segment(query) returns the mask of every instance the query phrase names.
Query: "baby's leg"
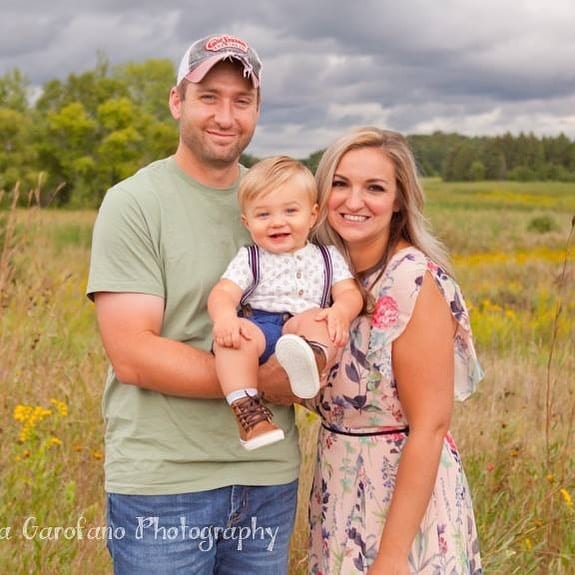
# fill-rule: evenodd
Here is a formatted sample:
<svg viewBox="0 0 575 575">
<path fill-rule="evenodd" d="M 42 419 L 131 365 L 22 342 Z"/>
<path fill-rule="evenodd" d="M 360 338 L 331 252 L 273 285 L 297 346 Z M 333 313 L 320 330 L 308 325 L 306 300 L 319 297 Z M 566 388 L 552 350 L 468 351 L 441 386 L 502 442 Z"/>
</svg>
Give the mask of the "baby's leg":
<svg viewBox="0 0 575 575">
<path fill-rule="evenodd" d="M 296 315 L 289 319 L 284 326 L 283 333 L 299 335 L 308 341 L 315 353 L 320 373 L 332 364 L 337 354 L 337 348 L 330 339 L 326 321 L 318 321 L 314 319 L 320 309 L 319 307 Z M 317 353 L 318 349 L 323 350 L 323 354 Z"/>
<path fill-rule="evenodd" d="M 242 333 L 247 334 L 250 340 L 242 336 L 239 348 L 228 348 L 214 344 L 216 371 L 223 391 L 236 419 L 240 436 L 240 442 L 245 449 L 251 450 L 266 446 L 285 439 L 283 430 L 273 423 L 271 412 L 264 404 L 257 388 L 257 376 L 260 357 L 266 348 L 266 337 L 258 325 L 242 317 Z"/>
<path fill-rule="evenodd" d="M 243 324 L 242 328 L 249 332 L 251 339 L 246 339 L 242 336 L 239 349 L 220 346 L 214 343 L 213 350 L 215 355 L 216 371 L 221 387 L 225 396 L 233 392 L 241 390 L 257 390 L 257 376 L 259 364 L 259 358 L 266 346 L 265 337 L 261 329 L 254 323 L 246 319 L 240 319 Z"/>
<path fill-rule="evenodd" d="M 313 309 L 293 317 L 284 325 L 283 334 L 276 344 L 276 357 L 288 375 L 293 394 L 302 398 L 310 398 L 315 396 L 319 390 L 321 381 L 324 377 L 326 367 L 334 360 L 336 349 L 328 335 L 327 325 L 326 321 L 318 321 L 314 319 L 318 309 Z"/>
</svg>

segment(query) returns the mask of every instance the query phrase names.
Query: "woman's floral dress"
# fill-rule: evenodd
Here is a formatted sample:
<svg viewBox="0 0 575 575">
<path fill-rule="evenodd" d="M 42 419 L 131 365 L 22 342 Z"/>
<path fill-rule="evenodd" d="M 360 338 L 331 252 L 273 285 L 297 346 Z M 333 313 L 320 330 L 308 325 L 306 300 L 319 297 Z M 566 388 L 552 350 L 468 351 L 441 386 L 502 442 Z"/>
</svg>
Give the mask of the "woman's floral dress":
<svg viewBox="0 0 575 575">
<path fill-rule="evenodd" d="M 398 397 L 391 361 L 392 342 L 401 334 L 409 321 L 426 271 L 432 275 L 449 305 L 458 326 L 454 339 L 455 377 L 455 397 L 462 400 L 471 393 L 482 376 L 473 345 L 468 313 L 459 287 L 447 274 L 416 248 L 409 247 L 397 252 L 391 260 L 385 273 L 371 292 L 378 298 L 372 318 L 361 316 L 352 326 L 350 339 L 342 355 L 339 365 L 332 373 L 315 406 L 322 419 L 310 511 L 311 547 L 309 572 L 314 575 L 349 575 L 366 573 L 377 553 L 387 510 L 391 500 L 400 457 L 407 437 L 407 421 Z M 409 556 L 411 573 L 423 575 L 478 575 L 482 573 L 478 540 L 469 490 L 457 449 L 449 433 L 445 439 L 434 490 Z M 360 436 L 351 434 L 380 432 L 399 429 L 394 433 Z"/>
</svg>

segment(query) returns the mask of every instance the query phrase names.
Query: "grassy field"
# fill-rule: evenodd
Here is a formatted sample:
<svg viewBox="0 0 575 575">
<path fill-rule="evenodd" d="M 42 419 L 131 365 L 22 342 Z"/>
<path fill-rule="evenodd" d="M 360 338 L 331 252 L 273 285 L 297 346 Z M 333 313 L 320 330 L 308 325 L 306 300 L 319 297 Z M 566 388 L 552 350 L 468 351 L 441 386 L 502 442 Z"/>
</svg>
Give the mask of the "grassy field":
<svg viewBox="0 0 575 575">
<path fill-rule="evenodd" d="M 567 250 L 575 207 L 575 185 L 540 183 L 527 184 L 505 183 L 448 184 L 428 179 L 429 219 L 453 253 L 457 277 L 470 304 L 479 355 L 487 375 L 476 395 L 456 407 L 452 428 L 463 457 L 474 498 L 486 575 L 575 574 L 575 421 L 575 256 Z M 0 211 L 0 542 L 0 573 L 50 575 L 108 575 L 111 571 L 105 543 L 102 479 L 102 427 L 100 405 L 106 363 L 96 331 L 93 307 L 84 296 L 93 213 L 28 209 Z M 297 527 L 292 542 L 291 574 L 305 574 L 306 512 L 317 419 L 304 411 L 298 412 L 303 459 Z M 9 209 L 10 195 L 3 196 L 3 206 Z"/>
</svg>

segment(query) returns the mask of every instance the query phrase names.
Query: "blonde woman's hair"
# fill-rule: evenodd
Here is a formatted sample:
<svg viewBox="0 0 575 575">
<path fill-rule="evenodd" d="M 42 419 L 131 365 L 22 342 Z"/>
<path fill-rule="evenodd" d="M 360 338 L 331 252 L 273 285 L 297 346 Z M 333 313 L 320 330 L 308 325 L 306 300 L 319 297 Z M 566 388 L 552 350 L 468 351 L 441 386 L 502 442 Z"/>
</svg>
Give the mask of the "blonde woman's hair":
<svg viewBox="0 0 575 575">
<path fill-rule="evenodd" d="M 415 160 L 405 137 L 397 132 L 370 127 L 362 127 L 344 135 L 333 142 L 325 151 L 317 168 L 316 175 L 319 197 L 319 216 L 315 231 L 315 238 L 323 243 L 336 245 L 345 256 L 353 269 L 345 243 L 327 222 L 327 203 L 331 192 L 334 175 L 343 156 L 349 151 L 367 148 L 378 148 L 394 164 L 399 211 L 394 213 L 391 221 L 388 248 L 375 267 L 384 268 L 399 240 L 405 240 L 420 250 L 451 275 L 452 270 L 448 254 L 443 244 L 431 233 L 423 213 L 424 201 L 424 193 L 419 180 Z M 361 280 L 362 274 L 357 274 Z"/>
<path fill-rule="evenodd" d="M 313 175 L 309 169 L 299 161 L 287 156 L 274 156 L 262 160 L 251 167 L 241 180 L 238 190 L 238 203 L 243 213 L 249 203 L 275 190 L 295 178 L 297 181 L 293 183 L 304 187 L 308 194 L 312 204 L 316 204 L 318 195 L 316 183 Z"/>
</svg>

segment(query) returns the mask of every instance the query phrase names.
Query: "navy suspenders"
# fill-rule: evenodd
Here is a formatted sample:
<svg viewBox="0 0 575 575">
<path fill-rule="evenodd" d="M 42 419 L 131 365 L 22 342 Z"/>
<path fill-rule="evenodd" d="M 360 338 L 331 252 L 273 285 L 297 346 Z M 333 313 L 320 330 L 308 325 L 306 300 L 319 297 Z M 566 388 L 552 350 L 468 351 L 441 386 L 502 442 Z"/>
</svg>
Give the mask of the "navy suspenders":
<svg viewBox="0 0 575 575">
<path fill-rule="evenodd" d="M 253 281 L 250 287 L 244 292 L 240 301 L 240 306 L 246 305 L 247 300 L 251 295 L 254 291 L 259 283 L 260 277 L 259 252 L 258 246 L 254 245 L 247 245 L 246 248 L 248 252 L 248 263 L 252 271 Z"/>
<path fill-rule="evenodd" d="M 319 248 L 324 262 L 324 284 L 320 307 L 324 308 L 329 307 L 331 299 L 331 288 L 333 280 L 333 265 L 330 253 L 327 247 L 321 244 L 314 244 Z M 246 246 L 248 253 L 248 263 L 252 272 L 253 277 L 253 281 L 249 288 L 244 293 L 241 298 L 240 305 L 245 305 L 247 300 L 253 293 L 260 281 L 260 259 L 258 246 L 253 245 Z"/>
<path fill-rule="evenodd" d="M 320 307 L 325 308 L 330 306 L 331 298 L 331 288 L 333 280 L 333 265 L 330 253 L 327 247 L 322 244 L 314 244 L 320 249 L 324 262 L 324 287 Z"/>
</svg>

